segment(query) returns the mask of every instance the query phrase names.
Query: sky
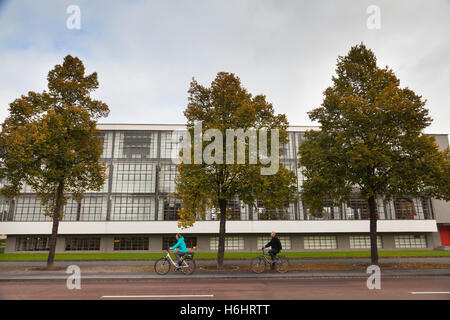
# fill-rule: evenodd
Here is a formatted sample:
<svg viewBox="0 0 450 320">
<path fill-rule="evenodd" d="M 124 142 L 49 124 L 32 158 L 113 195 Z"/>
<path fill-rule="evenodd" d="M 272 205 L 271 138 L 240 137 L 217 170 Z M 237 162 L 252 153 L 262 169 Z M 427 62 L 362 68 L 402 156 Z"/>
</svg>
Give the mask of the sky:
<svg viewBox="0 0 450 320">
<path fill-rule="evenodd" d="M 110 115 L 100 123 L 185 123 L 183 112 L 187 104 L 189 84 L 193 78 L 208 87 L 217 73 L 223 71 L 235 73 L 251 94 L 265 94 L 277 113 L 285 113 L 291 125 L 318 125 L 309 119 L 307 113 L 322 103 L 324 90 L 331 84 L 338 56 L 346 55 L 351 47 L 362 42 L 376 53 L 379 67 L 389 66 L 401 81 L 401 86 L 410 88 L 427 100 L 427 107 L 433 120 L 426 133 L 449 134 L 450 128 L 450 0 L 410 1 L 343 0 L 329 1 L 210 0 L 116 1 L 110 0 L 66 1 L 0 0 L 0 122 L 8 115 L 8 104 L 29 91 L 41 92 L 47 88 L 46 74 L 68 54 L 79 57 L 84 63 L 87 73 L 97 71 L 100 85 L 92 96 L 109 104 Z M 80 10 L 80 29 L 67 28 L 67 20 L 74 22 L 72 12 L 66 13 L 69 5 L 76 5 Z M 379 7 L 379 19 L 374 21 L 374 11 L 367 11 L 370 6 Z"/>
</svg>

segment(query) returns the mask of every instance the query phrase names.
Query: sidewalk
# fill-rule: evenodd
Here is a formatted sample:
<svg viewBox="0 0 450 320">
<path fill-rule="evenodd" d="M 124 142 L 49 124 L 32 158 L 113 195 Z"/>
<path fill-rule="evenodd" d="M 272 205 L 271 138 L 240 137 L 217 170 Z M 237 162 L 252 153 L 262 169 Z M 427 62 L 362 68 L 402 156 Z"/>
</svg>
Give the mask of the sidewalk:
<svg viewBox="0 0 450 320">
<path fill-rule="evenodd" d="M 367 278 L 366 268 L 370 265 L 370 258 L 300 259 L 291 258 L 290 263 L 290 272 L 283 274 L 267 271 L 261 274 L 256 274 L 250 271 L 250 259 L 242 260 L 225 260 L 224 269 L 219 271 L 215 269 L 216 260 L 196 260 L 196 269 L 194 274 L 188 276 L 172 270 L 166 275 L 162 276 L 158 275 L 154 272 L 154 260 L 143 261 L 55 261 L 55 270 L 45 271 L 46 261 L 0 261 L 0 281 L 35 280 L 63 280 L 69 278 L 66 270 L 69 265 L 77 265 L 81 270 L 82 279 L 103 280 L 141 280 L 145 279 L 152 280 L 177 279 L 232 279 L 295 278 L 299 279 L 318 278 Z M 450 257 L 435 257 L 419 258 L 380 258 L 381 274 L 387 277 L 446 276 L 450 276 Z"/>
<path fill-rule="evenodd" d="M 66 267 L 70 265 L 87 266 L 145 266 L 147 265 L 152 266 L 156 260 L 90 260 L 88 261 L 67 260 L 63 261 L 55 261 L 55 267 Z M 316 258 L 289 258 L 289 263 L 370 263 L 370 258 L 328 258 L 324 259 Z M 427 257 L 421 258 L 415 257 L 411 258 L 407 257 L 403 257 L 399 258 L 380 258 L 379 263 L 404 263 L 402 262 L 419 263 L 423 262 L 430 263 L 445 263 L 450 265 L 450 257 Z M 46 261 L 0 261 L 0 267 L 5 266 L 43 267 L 46 267 Z M 226 259 L 225 264 L 236 264 L 241 265 L 250 264 L 251 259 Z M 216 264 L 216 260 L 196 260 L 196 265 L 211 265 Z"/>
</svg>

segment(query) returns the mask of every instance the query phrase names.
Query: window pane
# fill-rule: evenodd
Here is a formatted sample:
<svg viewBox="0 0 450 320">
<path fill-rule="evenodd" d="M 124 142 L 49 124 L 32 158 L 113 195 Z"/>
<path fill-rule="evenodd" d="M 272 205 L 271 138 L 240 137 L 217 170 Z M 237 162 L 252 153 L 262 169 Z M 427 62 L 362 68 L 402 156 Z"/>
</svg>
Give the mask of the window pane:
<svg viewBox="0 0 450 320">
<path fill-rule="evenodd" d="M 371 247 L 370 242 L 370 236 L 368 235 L 352 235 L 349 237 L 350 241 L 350 248 L 369 248 Z M 382 239 L 380 235 L 377 235 L 377 245 L 378 249 L 383 247 Z"/>
<path fill-rule="evenodd" d="M 66 251 L 95 251 L 100 250 L 100 237 L 70 237 L 66 238 Z"/>
<path fill-rule="evenodd" d="M 396 235 L 394 236 L 395 242 L 395 247 L 398 248 L 427 248 L 427 240 L 425 235 L 418 235 L 409 234 L 405 235 Z"/>
<path fill-rule="evenodd" d="M 243 250 L 244 248 L 244 239 L 243 237 L 235 236 L 226 236 L 225 239 L 225 250 Z M 217 237 L 211 237 L 210 240 L 210 250 L 218 250 L 219 238 Z"/>
<path fill-rule="evenodd" d="M 304 248 L 307 249 L 336 249 L 337 247 L 337 243 L 336 236 L 308 236 L 304 237 Z"/>
<path fill-rule="evenodd" d="M 148 250 L 149 248 L 149 237 L 138 236 L 136 237 L 115 237 L 114 242 L 114 249 L 115 251 L 126 250 Z"/>
<path fill-rule="evenodd" d="M 49 250 L 49 245 L 50 237 L 48 236 L 36 235 L 37 236 L 32 235 L 34 236 L 21 236 L 16 238 L 16 251 L 44 251 Z"/>
</svg>

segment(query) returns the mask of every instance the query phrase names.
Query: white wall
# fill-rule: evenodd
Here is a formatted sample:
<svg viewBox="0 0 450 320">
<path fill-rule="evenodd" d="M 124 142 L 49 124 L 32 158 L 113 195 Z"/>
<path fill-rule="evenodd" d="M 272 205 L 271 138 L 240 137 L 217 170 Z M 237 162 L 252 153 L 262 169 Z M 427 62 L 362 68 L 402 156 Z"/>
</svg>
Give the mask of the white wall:
<svg viewBox="0 0 450 320">
<path fill-rule="evenodd" d="M 219 221 L 204 221 L 195 223 L 194 227 L 187 229 L 179 229 L 176 221 L 150 221 L 146 222 L 60 222 L 58 234 L 160 234 L 182 232 L 186 234 L 218 233 L 219 227 Z M 226 227 L 226 233 L 269 233 L 272 231 L 282 233 L 353 233 L 351 232 L 365 233 L 369 232 L 369 220 L 359 220 L 357 221 L 228 221 Z M 379 220 L 377 226 L 378 232 L 437 232 L 436 220 Z M 0 225 L 0 234 L 9 234 L 13 235 L 28 234 L 51 234 L 52 222 L 2 222 Z"/>
</svg>

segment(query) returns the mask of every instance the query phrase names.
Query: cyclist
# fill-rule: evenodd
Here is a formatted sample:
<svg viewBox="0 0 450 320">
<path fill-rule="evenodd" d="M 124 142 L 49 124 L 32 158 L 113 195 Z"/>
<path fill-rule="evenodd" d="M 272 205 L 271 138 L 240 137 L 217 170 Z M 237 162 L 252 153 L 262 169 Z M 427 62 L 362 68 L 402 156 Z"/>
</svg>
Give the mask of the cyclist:
<svg viewBox="0 0 450 320">
<path fill-rule="evenodd" d="M 272 262 L 271 266 L 271 270 L 274 270 L 275 268 L 275 258 L 277 254 L 281 251 L 282 247 L 281 243 L 277 236 L 275 232 L 271 232 L 271 239 L 262 249 L 269 247 L 271 247 L 271 249 L 269 251 L 270 257 L 271 255 Z"/>
<path fill-rule="evenodd" d="M 177 249 L 177 251 L 173 253 L 176 256 L 177 260 L 177 264 L 180 268 L 182 261 L 182 256 L 184 256 L 187 252 L 186 243 L 185 245 L 184 237 L 179 234 L 179 233 L 176 235 L 177 243 L 169 249 L 173 250 Z"/>
</svg>

